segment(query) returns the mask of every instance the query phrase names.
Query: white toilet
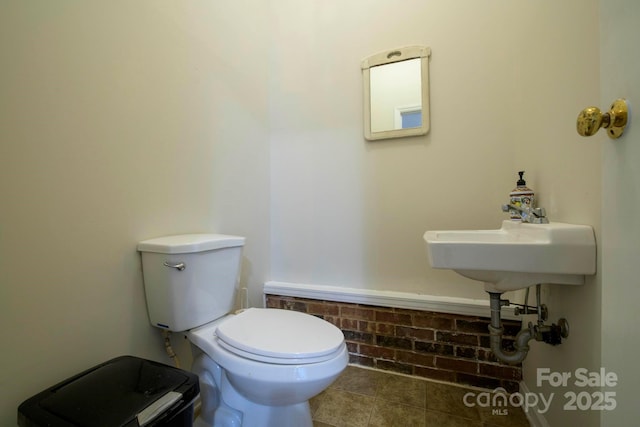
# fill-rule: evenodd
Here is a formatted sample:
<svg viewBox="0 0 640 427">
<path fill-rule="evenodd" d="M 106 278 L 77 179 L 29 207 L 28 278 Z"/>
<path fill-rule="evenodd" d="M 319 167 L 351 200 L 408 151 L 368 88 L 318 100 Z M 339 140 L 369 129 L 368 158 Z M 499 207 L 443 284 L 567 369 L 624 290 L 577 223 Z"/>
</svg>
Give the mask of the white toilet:
<svg viewBox="0 0 640 427">
<path fill-rule="evenodd" d="M 332 383 L 348 364 L 348 354 L 342 332 L 332 324 L 310 315 L 287 310 L 251 308 L 236 314 L 230 314 L 234 306 L 236 286 L 244 241 L 243 237 L 214 234 L 191 234 L 162 237 L 140 242 L 137 249 L 142 253 L 144 283 L 150 322 L 157 327 L 177 332 L 185 331 L 195 351 L 192 371 L 200 377 L 202 409 L 195 426 L 236 427 L 313 427 L 308 400 L 321 392 Z"/>
</svg>

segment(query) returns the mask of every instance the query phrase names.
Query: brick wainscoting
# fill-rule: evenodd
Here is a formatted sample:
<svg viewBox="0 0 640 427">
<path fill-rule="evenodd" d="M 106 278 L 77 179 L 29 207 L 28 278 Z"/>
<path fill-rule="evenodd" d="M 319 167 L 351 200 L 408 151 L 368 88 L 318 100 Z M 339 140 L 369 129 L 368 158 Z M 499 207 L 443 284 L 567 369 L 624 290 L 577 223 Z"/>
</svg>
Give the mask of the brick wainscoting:
<svg viewBox="0 0 640 427">
<path fill-rule="evenodd" d="M 299 311 L 320 317 L 340 328 L 344 333 L 350 356 L 350 363 L 358 365 L 456 383 L 492 389 L 502 387 L 511 392 L 518 391 L 518 383 L 522 377 L 521 365 L 513 366 L 502 363 L 496 359 L 490 349 L 488 328 L 489 318 L 406 309 L 317 300 L 275 295 L 266 295 L 267 307 Z M 504 320 L 505 337 L 503 347 L 512 349 L 515 336 L 521 327 L 520 321 Z"/>
</svg>

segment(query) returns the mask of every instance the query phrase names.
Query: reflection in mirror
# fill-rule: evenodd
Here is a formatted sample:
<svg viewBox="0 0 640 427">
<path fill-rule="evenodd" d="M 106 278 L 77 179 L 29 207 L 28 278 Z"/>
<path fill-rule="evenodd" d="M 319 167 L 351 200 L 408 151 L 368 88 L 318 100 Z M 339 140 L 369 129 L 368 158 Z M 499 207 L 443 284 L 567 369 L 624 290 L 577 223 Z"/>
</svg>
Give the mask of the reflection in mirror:
<svg viewBox="0 0 640 427">
<path fill-rule="evenodd" d="M 422 123 L 421 114 L 421 99 L 420 58 L 371 67 L 370 72 L 370 99 L 371 131 L 376 132 L 415 127 L 420 127 Z"/>
<path fill-rule="evenodd" d="M 362 63 L 363 76 L 365 137 L 369 140 L 395 138 L 427 134 L 429 126 L 428 58 L 431 50 L 427 47 L 413 46 L 380 53 L 366 58 Z"/>
</svg>

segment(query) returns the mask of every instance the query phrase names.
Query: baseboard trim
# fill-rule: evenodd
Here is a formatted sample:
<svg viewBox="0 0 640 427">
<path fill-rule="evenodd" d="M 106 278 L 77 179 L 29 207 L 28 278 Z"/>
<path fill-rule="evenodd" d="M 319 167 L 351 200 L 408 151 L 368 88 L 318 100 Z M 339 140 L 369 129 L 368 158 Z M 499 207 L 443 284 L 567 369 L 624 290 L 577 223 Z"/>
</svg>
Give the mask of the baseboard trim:
<svg viewBox="0 0 640 427">
<path fill-rule="evenodd" d="M 541 414 L 538 406 L 529 409 L 525 414 L 531 426 L 532 427 L 551 427 L 542 413 Z M 526 396 L 530 391 L 527 385 L 524 381 L 520 381 L 519 386 L 521 395 Z"/>
<path fill-rule="evenodd" d="M 362 304 L 385 307 L 390 307 L 421 310 L 436 312 L 456 314 L 471 316 L 490 317 L 489 301 L 476 299 L 418 294 L 403 292 L 374 290 L 331 286 L 272 281 L 264 283 L 264 294 L 278 295 L 321 300 Z M 502 309 L 502 317 L 506 319 L 519 320 L 514 314 L 514 307 L 509 306 Z"/>
</svg>

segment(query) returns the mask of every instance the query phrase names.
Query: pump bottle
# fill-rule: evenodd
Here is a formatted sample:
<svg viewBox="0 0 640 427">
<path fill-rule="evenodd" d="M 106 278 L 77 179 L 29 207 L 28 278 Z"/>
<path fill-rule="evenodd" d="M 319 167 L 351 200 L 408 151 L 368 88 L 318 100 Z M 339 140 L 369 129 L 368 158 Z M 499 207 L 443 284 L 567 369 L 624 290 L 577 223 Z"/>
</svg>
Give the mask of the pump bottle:
<svg viewBox="0 0 640 427">
<path fill-rule="evenodd" d="M 534 208 L 535 206 L 535 195 L 533 191 L 526 186 L 526 181 L 523 179 L 524 171 L 518 171 L 519 179 L 516 184 L 516 188 L 509 193 L 510 204 L 516 206 Z M 511 220 L 516 221 L 521 221 L 521 217 L 518 211 L 512 209 L 509 211 Z"/>
</svg>

